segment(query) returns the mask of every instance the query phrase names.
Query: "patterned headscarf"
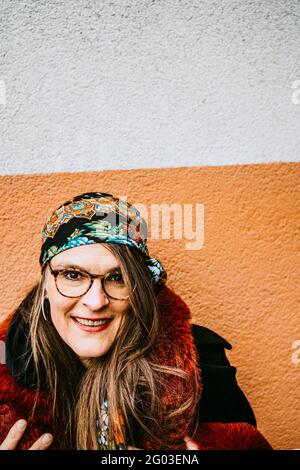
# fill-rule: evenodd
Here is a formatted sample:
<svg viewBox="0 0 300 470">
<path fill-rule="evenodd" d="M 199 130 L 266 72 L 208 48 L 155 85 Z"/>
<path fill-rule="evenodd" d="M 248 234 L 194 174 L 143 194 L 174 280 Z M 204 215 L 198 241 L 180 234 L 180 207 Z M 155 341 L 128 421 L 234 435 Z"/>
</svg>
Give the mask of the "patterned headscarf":
<svg viewBox="0 0 300 470">
<path fill-rule="evenodd" d="M 42 232 L 43 243 L 39 260 L 42 268 L 56 255 L 68 249 L 82 245 L 104 242 L 107 243 L 124 244 L 139 250 L 144 254 L 145 262 L 150 272 L 152 281 L 157 291 L 161 290 L 167 279 L 167 274 L 159 260 L 150 257 L 147 246 L 147 225 L 137 209 L 129 203 L 110 194 L 98 192 L 89 192 L 75 197 L 61 205 L 47 220 Z"/>
</svg>

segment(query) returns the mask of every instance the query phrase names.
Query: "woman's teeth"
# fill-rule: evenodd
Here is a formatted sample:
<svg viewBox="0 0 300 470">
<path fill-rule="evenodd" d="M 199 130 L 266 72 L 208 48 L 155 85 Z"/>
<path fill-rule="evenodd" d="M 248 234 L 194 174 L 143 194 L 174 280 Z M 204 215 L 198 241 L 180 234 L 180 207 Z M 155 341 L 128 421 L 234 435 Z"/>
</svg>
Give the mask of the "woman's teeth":
<svg viewBox="0 0 300 470">
<path fill-rule="evenodd" d="M 110 321 L 109 319 L 101 320 L 94 320 L 96 321 L 82 319 L 80 318 L 76 318 L 76 320 L 77 322 L 86 326 L 99 326 L 104 324 L 109 321 Z"/>
</svg>

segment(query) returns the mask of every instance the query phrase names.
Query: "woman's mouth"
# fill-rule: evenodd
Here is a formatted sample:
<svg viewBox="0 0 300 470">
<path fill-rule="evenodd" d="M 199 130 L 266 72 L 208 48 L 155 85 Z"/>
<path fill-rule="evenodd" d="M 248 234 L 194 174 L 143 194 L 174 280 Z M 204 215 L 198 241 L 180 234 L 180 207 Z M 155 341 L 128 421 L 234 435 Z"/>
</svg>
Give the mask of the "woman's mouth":
<svg viewBox="0 0 300 470">
<path fill-rule="evenodd" d="M 97 320 L 84 319 L 79 317 L 70 317 L 78 328 L 84 331 L 95 333 L 103 330 L 107 328 L 110 324 L 112 320 L 112 318 L 109 319 Z"/>
</svg>

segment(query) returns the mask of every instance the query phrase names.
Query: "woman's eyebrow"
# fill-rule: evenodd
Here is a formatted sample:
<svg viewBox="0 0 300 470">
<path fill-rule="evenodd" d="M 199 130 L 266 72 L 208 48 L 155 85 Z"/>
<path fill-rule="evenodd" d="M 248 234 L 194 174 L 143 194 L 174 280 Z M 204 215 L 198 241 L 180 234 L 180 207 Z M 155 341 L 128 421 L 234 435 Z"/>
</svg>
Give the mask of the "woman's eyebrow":
<svg viewBox="0 0 300 470">
<path fill-rule="evenodd" d="M 54 267 L 52 268 L 55 269 L 59 267 L 61 267 L 65 269 L 69 268 L 78 269 L 88 272 L 90 272 L 84 266 L 76 265 L 78 264 L 68 263 L 61 263 Z M 105 271 L 103 274 L 106 274 L 110 272 L 115 271 L 121 272 L 121 270 L 120 266 L 113 266 Z M 90 274 L 92 274 L 91 272 Z"/>
</svg>

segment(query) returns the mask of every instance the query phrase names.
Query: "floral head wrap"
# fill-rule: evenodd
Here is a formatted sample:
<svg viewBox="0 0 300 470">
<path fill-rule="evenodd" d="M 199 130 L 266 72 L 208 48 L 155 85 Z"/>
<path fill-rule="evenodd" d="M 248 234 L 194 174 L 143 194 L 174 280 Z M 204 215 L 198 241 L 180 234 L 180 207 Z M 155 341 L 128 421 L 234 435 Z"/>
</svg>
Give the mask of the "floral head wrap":
<svg viewBox="0 0 300 470">
<path fill-rule="evenodd" d="M 104 242 L 109 243 L 124 244 L 139 250 L 144 254 L 145 262 L 150 272 L 152 281 L 158 292 L 162 288 L 167 279 L 167 274 L 159 260 L 150 257 L 147 246 L 147 225 L 137 209 L 129 203 L 106 193 L 96 192 L 91 192 L 79 195 L 64 203 L 49 217 L 44 226 L 42 233 L 43 242 L 39 261 L 42 268 L 56 255 L 68 249 L 82 245 Z"/>
</svg>

